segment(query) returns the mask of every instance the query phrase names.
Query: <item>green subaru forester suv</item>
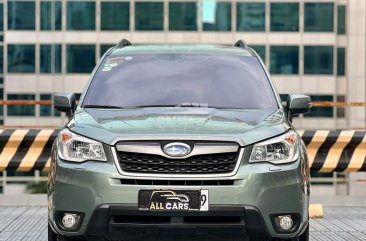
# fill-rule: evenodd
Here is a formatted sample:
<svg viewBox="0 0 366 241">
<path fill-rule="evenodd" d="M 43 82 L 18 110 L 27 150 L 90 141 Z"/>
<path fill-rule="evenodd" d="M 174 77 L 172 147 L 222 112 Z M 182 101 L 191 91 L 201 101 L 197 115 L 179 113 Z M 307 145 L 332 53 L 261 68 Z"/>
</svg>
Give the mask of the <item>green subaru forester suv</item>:
<svg viewBox="0 0 366 241">
<path fill-rule="evenodd" d="M 292 117 L 310 111 L 311 99 L 304 95 L 289 95 L 286 107 L 282 107 L 280 99 L 260 58 L 244 41 L 239 41 L 232 46 L 208 45 L 132 45 L 128 40 L 121 40 L 118 44 L 107 51 L 95 68 L 77 105 L 74 94 L 61 93 L 54 96 L 54 105 L 57 110 L 65 112 L 70 120 L 60 132 L 52 150 L 52 158 L 48 184 L 48 240 L 142 240 L 165 239 L 201 240 L 208 236 L 210 240 L 254 240 L 269 241 L 296 240 L 305 241 L 309 240 L 309 170 L 305 145 L 291 123 Z"/>
</svg>

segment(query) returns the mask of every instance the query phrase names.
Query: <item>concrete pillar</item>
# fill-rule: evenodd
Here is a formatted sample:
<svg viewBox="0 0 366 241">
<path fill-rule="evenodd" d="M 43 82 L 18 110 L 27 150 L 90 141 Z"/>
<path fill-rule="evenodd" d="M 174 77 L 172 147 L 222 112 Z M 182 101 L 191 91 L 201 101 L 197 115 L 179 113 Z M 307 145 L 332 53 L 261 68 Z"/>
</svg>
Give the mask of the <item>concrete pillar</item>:
<svg viewBox="0 0 366 241">
<path fill-rule="evenodd" d="M 348 0 L 347 21 L 347 50 L 347 78 L 348 76 L 347 95 L 348 101 L 355 102 L 366 102 L 366 23 L 366 0 Z M 349 122 L 350 128 L 366 128 L 366 108 L 362 107 L 350 107 L 349 114 Z"/>
</svg>

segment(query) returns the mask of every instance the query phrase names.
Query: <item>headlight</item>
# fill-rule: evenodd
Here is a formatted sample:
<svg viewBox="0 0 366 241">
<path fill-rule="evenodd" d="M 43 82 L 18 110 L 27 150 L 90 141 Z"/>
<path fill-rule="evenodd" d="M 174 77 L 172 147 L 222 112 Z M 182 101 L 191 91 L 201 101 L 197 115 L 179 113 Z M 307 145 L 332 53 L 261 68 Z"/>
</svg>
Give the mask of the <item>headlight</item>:
<svg viewBox="0 0 366 241">
<path fill-rule="evenodd" d="M 298 158 L 297 135 L 295 132 L 291 131 L 283 135 L 260 143 L 255 144 L 252 151 L 249 162 L 251 163 L 260 162 L 269 162 L 274 164 L 278 164 L 289 163 L 294 161 Z"/>
<path fill-rule="evenodd" d="M 82 162 L 90 160 L 99 161 L 107 161 L 105 153 L 103 147 L 101 143 L 73 133 L 66 129 L 59 132 L 58 138 L 58 142 L 59 146 L 58 150 L 58 154 L 60 158 L 68 161 L 78 162 Z"/>
</svg>

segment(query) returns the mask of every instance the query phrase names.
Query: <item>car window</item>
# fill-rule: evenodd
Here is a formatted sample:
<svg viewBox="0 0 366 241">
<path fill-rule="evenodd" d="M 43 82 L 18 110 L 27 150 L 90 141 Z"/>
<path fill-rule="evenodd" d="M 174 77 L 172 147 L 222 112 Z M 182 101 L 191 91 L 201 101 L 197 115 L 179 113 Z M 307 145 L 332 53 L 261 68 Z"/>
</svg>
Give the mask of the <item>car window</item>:
<svg viewBox="0 0 366 241">
<path fill-rule="evenodd" d="M 261 65 L 255 57 L 236 55 L 212 54 L 163 53 L 159 54 L 139 54 L 124 56 L 109 56 L 103 60 L 85 96 L 83 105 L 104 105 L 126 107 L 153 105 L 176 105 L 182 103 L 199 103 L 226 108 L 247 108 L 251 109 L 278 108 L 274 93 Z"/>
</svg>

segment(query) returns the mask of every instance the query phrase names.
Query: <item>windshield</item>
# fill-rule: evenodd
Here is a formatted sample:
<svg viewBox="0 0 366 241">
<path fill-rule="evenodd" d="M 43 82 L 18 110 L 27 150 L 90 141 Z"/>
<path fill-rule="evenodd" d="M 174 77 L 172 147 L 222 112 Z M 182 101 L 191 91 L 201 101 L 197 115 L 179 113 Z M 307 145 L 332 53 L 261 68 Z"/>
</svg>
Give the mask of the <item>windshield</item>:
<svg viewBox="0 0 366 241">
<path fill-rule="evenodd" d="M 83 106 L 109 106 L 127 108 L 142 106 L 186 106 L 181 103 L 196 103 L 195 106 L 230 108 L 257 109 L 278 108 L 274 93 L 258 60 L 254 57 L 236 55 L 212 54 L 160 53 L 162 54 L 139 54 L 124 56 L 109 56 L 101 64 L 87 92 L 83 102 Z"/>
</svg>

